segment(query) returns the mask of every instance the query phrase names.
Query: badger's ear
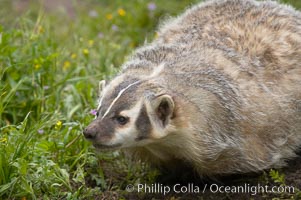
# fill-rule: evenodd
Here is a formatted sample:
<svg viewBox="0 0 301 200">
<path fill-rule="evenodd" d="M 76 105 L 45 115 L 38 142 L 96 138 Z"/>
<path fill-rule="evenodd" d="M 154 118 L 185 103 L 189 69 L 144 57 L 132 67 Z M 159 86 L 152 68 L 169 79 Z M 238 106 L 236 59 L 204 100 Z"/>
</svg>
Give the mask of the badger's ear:
<svg viewBox="0 0 301 200">
<path fill-rule="evenodd" d="M 99 83 L 99 86 L 98 95 L 101 96 L 101 94 L 106 84 L 106 81 L 105 80 L 101 80 Z"/>
<path fill-rule="evenodd" d="M 168 124 L 170 119 L 172 118 L 174 111 L 174 102 L 171 96 L 167 95 L 160 95 L 162 96 L 155 97 L 152 102 L 152 106 L 156 115 L 158 120 L 159 120 L 163 127 L 164 127 Z"/>
</svg>

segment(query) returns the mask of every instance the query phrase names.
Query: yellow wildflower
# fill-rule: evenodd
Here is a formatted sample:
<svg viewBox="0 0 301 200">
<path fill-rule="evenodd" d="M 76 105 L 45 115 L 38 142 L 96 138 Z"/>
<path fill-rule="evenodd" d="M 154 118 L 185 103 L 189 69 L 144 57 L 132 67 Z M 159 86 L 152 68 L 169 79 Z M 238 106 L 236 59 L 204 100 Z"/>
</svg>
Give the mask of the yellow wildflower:
<svg viewBox="0 0 301 200">
<path fill-rule="evenodd" d="M 126 11 L 124 9 L 120 8 L 119 10 L 118 8 L 118 14 L 121 16 L 125 16 L 126 15 Z"/>
<path fill-rule="evenodd" d="M 55 126 L 55 129 L 59 130 L 62 126 L 62 122 L 60 120 L 58 121 L 57 122 Z"/>
<path fill-rule="evenodd" d="M 40 69 L 42 65 L 44 62 L 44 58 L 40 57 L 39 58 L 35 58 L 33 62 L 34 66 L 34 67 L 36 70 Z"/>
<path fill-rule="evenodd" d="M 0 141 L 0 143 L 6 143 L 7 142 L 7 138 L 1 138 Z"/>
<path fill-rule="evenodd" d="M 110 20 L 114 17 L 113 16 L 112 14 L 106 14 L 105 18 L 106 17 L 109 21 Z"/>
<path fill-rule="evenodd" d="M 41 65 L 37 63 L 37 64 L 34 65 L 34 67 L 36 70 L 40 69 Z"/>
<path fill-rule="evenodd" d="M 71 66 L 71 63 L 69 61 L 65 61 L 63 64 L 63 69 L 66 70 Z"/>
<path fill-rule="evenodd" d="M 40 33 L 38 34 L 44 33 L 44 28 L 42 26 L 38 26 L 37 32 Z"/>
<path fill-rule="evenodd" d="M 89 54 L 89 50 L 87 49 L 83 49 L 83 53 L 84 55 L 88 55 Z"/>
<path fill-rule="evenodd" d="M 76 59 L 77 58 L 77 54 L 73 53 L 72 52 L 71 57 L 72 59 Z"/>
<path fill-rule="evenodd" d="M 94 40 L 89 40 L 88 42 L 89 46 L 93 46 L 94 44 Z"/>
</svg>

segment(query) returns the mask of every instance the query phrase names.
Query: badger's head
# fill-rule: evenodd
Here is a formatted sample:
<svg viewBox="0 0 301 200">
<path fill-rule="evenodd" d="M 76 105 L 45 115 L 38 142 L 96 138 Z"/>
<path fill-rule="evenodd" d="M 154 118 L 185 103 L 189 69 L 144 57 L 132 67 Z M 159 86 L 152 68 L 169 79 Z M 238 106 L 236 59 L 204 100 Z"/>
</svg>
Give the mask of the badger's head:
<svg viewBox="0 0 301 200">
<path fill-rule="evenodd" d="M 84 134 L 85 138 L 91 141 L 95 147 L 100 149 L 132 147 L 146 145 L 166 136 L 168 134 L 166 130 L 171 126 L 171 122 L 173 118 L 174 108 L 174 102 L 172 97 L 164 91 L 161 85 L 157 84 L 148 80 L 142 80 L 126 76 L 122 76 L 114 79 L 107 86 L 99 85 L 102 90 L 98 108 L 96 119 L 84 129 Z"/>
</svg>

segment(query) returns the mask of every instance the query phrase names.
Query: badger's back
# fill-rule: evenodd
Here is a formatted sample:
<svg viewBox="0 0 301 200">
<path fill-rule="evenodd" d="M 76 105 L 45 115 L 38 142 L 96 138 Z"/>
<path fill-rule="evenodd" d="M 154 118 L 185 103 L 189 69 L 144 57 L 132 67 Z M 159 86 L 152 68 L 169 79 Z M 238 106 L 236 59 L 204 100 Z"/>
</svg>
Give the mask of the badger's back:
<svg viewBox="0 0 301 200">
<path fill-rule="evenodd" d="M 194 60 L 204 58 L 205 56 L 207 62 L 213 64 L 218 63 L 217 68 L 221 65 L 224 67 L 228 66 L 229 69 L 221 69 L 229 75 L 234 78 L 251 74 L 260 75 L 264 78 L 271 79 L 270 75 L 275 75 L 298 69 L 300 65 L 301 43 L 301 13 L 288 6 L 269 1 L 263 2 L 258 2 L 251 0 L 213 0 L 200 4 L 189 9 L 182 15 L 176 18 L 168 20 L 162 23 L 158 31 L 158 37 L 152 44 L 138 50 L 136 56 L 155 63 L 170 62 L 175 59 L 180 59 L 184 56 L 186 60 L 189 58 Z M 190 56 L 191 52 L 195 54 Z M 237 73 L 233 73 L 234 69 Z"/>
</svg>

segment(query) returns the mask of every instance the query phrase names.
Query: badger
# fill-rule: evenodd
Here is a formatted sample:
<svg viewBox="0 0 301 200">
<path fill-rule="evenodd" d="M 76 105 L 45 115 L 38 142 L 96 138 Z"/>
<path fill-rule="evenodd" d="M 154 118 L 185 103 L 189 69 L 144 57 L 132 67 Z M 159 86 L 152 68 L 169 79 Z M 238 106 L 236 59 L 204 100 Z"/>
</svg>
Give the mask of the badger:
<svg viewBox="0 0 301 200">
<path fill-rule="evenodd" d="M 289 159 L 295 158 L 301 145 L 301 13 L 289 6 L 270 1 L 258 2 L 254 0 L 209 0 L 189 8 L 182 15 L 164 21 L 158 28 L 158 37 L 136 50 L 122 66 L 120 72 L 107 83 L 100 81 L 100 96 L 96 119 L 84 129 L 83 134 L 98 149 L 123 149 L 128 155 L 160 167 L 174 167 L 183 164 L 191 166 L 200 176 L 208 176 L 255 172 L 266 169 L 283 167 Z"/>
</svg>

